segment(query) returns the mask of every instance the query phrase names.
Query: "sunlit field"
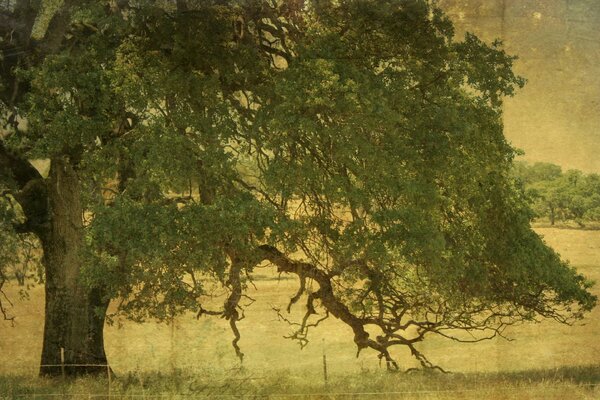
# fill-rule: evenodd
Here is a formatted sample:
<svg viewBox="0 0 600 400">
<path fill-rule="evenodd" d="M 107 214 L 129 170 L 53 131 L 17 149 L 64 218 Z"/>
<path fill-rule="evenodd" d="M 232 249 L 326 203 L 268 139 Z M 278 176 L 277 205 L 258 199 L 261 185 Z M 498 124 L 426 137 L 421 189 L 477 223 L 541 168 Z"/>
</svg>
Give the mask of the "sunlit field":
<svg viewBox="0 0 600 400">
<path fill-rule="evenodd" d="M 312 332 L 308 346 L 301 350 L 297 343 L 283 337 L 293 329 L 287 323 L 279 321 L 273 308 L 284 309 L 297 286 L 296 280 L 277 276 L 271 268 L 257 270 L 256 289 L 250 288 L 249 295 L 257 300 L 248 308 L 245 319 L 238 324 L 243 338 L 239 343 L 245 355 L 243 365 L 239 362 L 231 345 L 233 337 L 226 322 L 218 318 L 187 315 L 176 318 L 171 325 L 149 322 L 142 324 L 121 320 L 105 328 L 107 355 L 121 385 L 128 379 L 139 383 L 139 377 L 184 375 L 190 377 L 197 375 L 225 382 L 237 373 L 257 388 L 285 382 L 285 388 L 279 387 L 279 392 L 290 393 L 298 390 L 312 392 L 324 386 L 323 359 L 325 354 L 330 387 L 351 392 L 384 389 L 393 391 L 392 379 L 398 384 L 402 380 L 402 390 L 424 390 L 429 379 L 421 374 L 397 375 L 391 379 L 372 351 L 366 350 L 357 357 L 349 328 L 334 319 L 327 320 Z M 548 321 L 511 327 L 505 332 L 513 341 L 500 338 L 474 344 L 460 344 L 432 336 L 418 347 L 432 362 L 456 374 L 435 378 L 441 388 L 457 395 L 457 386 L 476 390 L 470 395 L 468 390 L 459 398 L 482 398 L 477 382 L 493 390 L 488 382 L 507 382 L 512 391 L 504 393 L 502 383 L 492 398 L 514 398 L 514 390 L 532 390 L 531 398 L 542 392 L 548 395 L 539 398 L 557 398 L 572 394 L 577 398 L 597 398 L 600 394 L 591 384 L 600 380 L 600 309 L 596 308 L 580 325 L 566 326 Z M 0 375 L 35 376 L 40 356 L 43 325 L 43 287 L 38 285 L 30 290 L 27 298 L 19 299 L 19 289 L 14 283 L 6 291 L 14 301 L 13 313 L 17 316 L 14 328 L 7 323 L 0 324 Z M 600 282 L 600 231 L 547 228 L 536 228 L 546 241 L 589 278 Z M 395 356 L 403 369 L 417 366 L 408 353 L 396 350 Z M 569 374 L 575 376 L 586 375 L 585 388 L 568 379 Z M 289 318 L 298 317 L 303 310 L 300 301 Z M 448 398 L 436 392 L 425 398 Z M 553 384 L 553 377 L 564 383 L 557 389 Z M 370 382 L 355 388 L 351 382 L 362 382 Z M 595 287 L 594 292 L 600 295 L 600 287 Z M 158 383 L 162 378 L 150 378 Z"/>
</svg>

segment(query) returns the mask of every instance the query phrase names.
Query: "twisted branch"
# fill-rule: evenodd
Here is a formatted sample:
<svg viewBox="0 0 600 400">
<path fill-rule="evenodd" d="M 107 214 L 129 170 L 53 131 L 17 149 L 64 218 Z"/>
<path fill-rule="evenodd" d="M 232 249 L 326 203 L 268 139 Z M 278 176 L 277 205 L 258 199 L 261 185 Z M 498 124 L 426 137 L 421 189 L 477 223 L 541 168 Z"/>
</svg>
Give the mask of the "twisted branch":
<svg viewBox="0 0 600 400">
<path fill-rule="evenodd" d="M 310 278 L 317 282 L 321 288 L 312 295 L 318 297 L 327 312 L 346 323 L 353 330 L 354 336 L 354 341 L 358 348 L 357 357 L 361 350 L 367 348 L 371 348 L 379 352 L 380 356 L 385 359 L 388 369 L 393 370 L 398 370 L 399 366 L 392 358 L 386 346 L 369 338 L 369 334 L 365 329 L 365 325 L 369 322 L 357 317 L 351 313 L 347 306 L 337 299 L 334 293 L 331 278 L 324 272 L 313 265 L 308 263 L 291 260 L 273 246 L 263 245 L 258 248 L 262 254 L 262 257 L 277 266 L 278 272 L 292 273 Z"/>
</svg>

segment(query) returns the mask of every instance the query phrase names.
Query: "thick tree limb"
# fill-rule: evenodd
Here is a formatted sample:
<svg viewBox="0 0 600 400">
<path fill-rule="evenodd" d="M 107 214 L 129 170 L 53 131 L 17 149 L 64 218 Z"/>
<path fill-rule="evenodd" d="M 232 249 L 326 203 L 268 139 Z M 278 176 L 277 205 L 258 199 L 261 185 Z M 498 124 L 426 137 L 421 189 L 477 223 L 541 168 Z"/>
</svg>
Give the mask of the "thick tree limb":
<svg viewBox="0 0 600 400">
<path fill-rule="evenodd" d="M 263 245 L 258 248 L 265 259 L 276 265 L 279 272 L 293 273 L 299 276 L 304 276 L 314 280 L 319 284 L 320 288 L 316 293 L 312 294 L 319 299 L 325 308 L 330 314 L 346 323 L 353 330 L 354 336 L 354 341 L 358 348 L 358 353 L 365 348 L 371 348 L 379 352 L 381 356 L 385 358 L 388 369 L 396 370 L 399 368 L 397 363 L 392 358 L 386 346 L 369 338 L 369 334 L 365 329 L 366 322 L 352 314 L 346 305 L 336 298 L 333 289 L 331 279 L 327 274 L 311 264 L 292 260 L 287 257 L 273 246 Z"/>
</svg>

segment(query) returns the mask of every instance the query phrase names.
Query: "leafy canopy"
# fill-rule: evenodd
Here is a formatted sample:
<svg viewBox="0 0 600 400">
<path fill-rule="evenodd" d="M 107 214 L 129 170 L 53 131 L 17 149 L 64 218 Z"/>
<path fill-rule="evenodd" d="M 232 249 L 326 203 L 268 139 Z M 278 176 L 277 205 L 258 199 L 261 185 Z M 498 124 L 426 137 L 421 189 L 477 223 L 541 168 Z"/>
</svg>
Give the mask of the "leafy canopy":
<svg viewBox="0 0 600 400">
<path fill-rule="evenodd" d="M 68 157 L 76 166 L 83 185 L 87 223 L 86 273 L 90 284 L 108 286 L 112 297 L 123 299 L 120 311 L 135 319 L 166 318 L 183 311 L 220 315 L 231 321 L 237 353 L 240 336 L 236 324 L 243 316 L 243 297 L 254 268 L 267 262 L 299 277 L 299 290 L 289 304 L 305 301 L 307 314 L 291 337 L 306 345 L 308 328 L 330 314 L 351 326 L 358 349 L 373 348 L 393 369 L 398 367 L 389 350 L 393 345 L 407 346 L 424 367 L 434 367 L 413 345 L 430 333 L 467 341 L 464 331 L 476 334 L 474 341 L 501 334 L 507 325 L 544 316 L 568 323 L 592 308 L 596 300 L 589 292 L 590 283 L 558 257 L 530 228 L 532 212 L 510 169 L 516 151 L 504 140 L 501 116 L 502 100 L 525 82 L 511 72 L 514 58 L 504 53 L 499 42 L 487 45 L 471 34 L 456 42 L 452 25 L 442 11 L 421 0 L 350 1 L 220 2 L 130 2 L 129 7 L 110 11 L 93 3 L 82 3 L 73 15 L 73 36 L 38 67 L 22 70 L 32 89 L 22 108 L 30 127 L 11 136 L 12 146 L 42 158 Z M 227 298 L 221 310 L 205 309 L 215 283 L 227 290 Z"/>
</svg>

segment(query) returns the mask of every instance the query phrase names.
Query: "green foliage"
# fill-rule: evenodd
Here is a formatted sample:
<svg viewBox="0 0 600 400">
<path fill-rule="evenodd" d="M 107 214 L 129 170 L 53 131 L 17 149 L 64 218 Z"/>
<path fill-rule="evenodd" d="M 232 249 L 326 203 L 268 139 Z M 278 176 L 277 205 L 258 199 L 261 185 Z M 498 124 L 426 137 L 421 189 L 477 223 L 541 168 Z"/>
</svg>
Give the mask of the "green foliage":
<svg viewBox="0 0 600 400">
<path fill-rule="evenodd" d="M 306 9 L 294 10 L 290 1 L 279 4 L 191 2 L 185 11 L 146 1 L 124 12 L 108 13 L 96 4 L 83 4 L 74 15 L 74 26 L 84 27 L 41 63 L 21 72 L 32 88 L 22 108 L 31 127 L 11 138 L 13 147 L 38 158 L 68 158 L 81 178 L 86 214 L 86 276 L 90 284 L 107 287 L 111 296 L 124 298 L 120 310 L 138 321 L 148 317 L 166 319 L 186 309 L 201 313 L 211 284 L 219 284 L 230 294 L 222 310 L 211 312 L 229 319 L 237 336 L 235 322 L 244 316 L 240 301 L 253 268 L 265 258 L 264 245 L 283 251 L 280 269 L 319 281 L 320 290 L 302 287 L 297 298 L 307 294 L 308 321 L 316 298 L 320 305 L 352 326 L 358 348 L 371 347 L 389 362 L 388 346 L 407 345 L 424 366 L 432 366 L 412 345 L 432 333 L 452 337 L 455 329 L 496 336 L 508 325 L 540 316 L 570 322 L 595 306 L 587 281 L 558 257 L 529 227 L 532 211 L 510 171 L 515 152 L 504 138 L 501 117 L 502 97 L 512 95 L 525 81 L 511 72 L 514 58 L 505 54 L 497 42 L 489 46 L 471 34 L 455 42 L 452 25 L 439 9 L 430 9 L 426 1 L 360 1 L 307 3 Z M 587 198 L 573 196 L 569 210 L 584 218 Z M 564 183 L 578 188 L 580 177 L 569 173 Z M 367 324 L 379 330 L 376 341 L 364 330 Z"/>
<path fill-rule="evenodd" d="M 0 280 L 4 280 L 6 268 L 17 261 L 18 239 L 13 227 L 13 224 L 18 222 L 18 217 L 14 207 L 15 201 L 8 196 L 2 196 L 0 199 Z"/>
<path fill-rule="evenodd" d="M 522 162 L 515 165 L 514 174 L 523 184 L 532 202 L 537 217 L 548 218 L 553 225 L 557 220 L 564 222 L 573 221 L 583 227 L 585 223 L 600 221 L 600 177 L 596 174 L 584 174 L 580 171 L 572 170 L 563 173 L 559 166 L 547 163 L 537 163 L 530 165 Z"/>
</svg>

